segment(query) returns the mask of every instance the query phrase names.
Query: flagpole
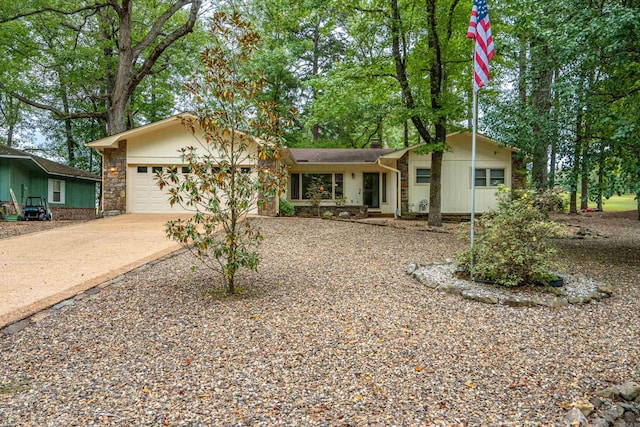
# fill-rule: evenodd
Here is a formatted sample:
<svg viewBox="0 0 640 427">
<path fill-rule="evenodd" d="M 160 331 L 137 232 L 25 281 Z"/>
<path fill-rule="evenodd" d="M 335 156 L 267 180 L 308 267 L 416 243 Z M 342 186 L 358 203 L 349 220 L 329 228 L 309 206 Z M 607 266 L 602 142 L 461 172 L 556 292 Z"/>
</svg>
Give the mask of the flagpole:
<svg viewBox="0 0 640 427">
<path fill-rule="evenodd" d="M 472 118 L 472 147 L 471 170 L 471 215 L 470 238 L 471 253 L 470 262 L 471 267 L 473 267 L 475 255 L 474 254 L 475 226 L 475 181 L 476 173 L 475 169 L 476 157 L 476 146 L 477 124 L 477 91 L 473 87 Z"/>
</svg>

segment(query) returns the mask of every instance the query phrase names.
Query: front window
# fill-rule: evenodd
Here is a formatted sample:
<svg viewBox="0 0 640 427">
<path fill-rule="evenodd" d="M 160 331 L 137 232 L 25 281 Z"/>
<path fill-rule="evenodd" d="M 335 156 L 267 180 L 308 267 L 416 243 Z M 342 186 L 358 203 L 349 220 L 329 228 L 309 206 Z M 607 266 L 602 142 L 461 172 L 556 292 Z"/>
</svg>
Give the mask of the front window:
<svg viewBox="0 0 640 427">
<path fill-rule="evenodd" d="M 48 179 L 48 202 L 50 203 L 65 204 L 65 181 L 56 179 Z"/>
<path fill-rule="evenodd" d="M 290 176 L 290 200 L 306 200 L 310 199 L 308 192 L 308 188 L 315 179 L 319 180 L 322 190 L 326 192 L 323 198 L 328 200 L 340 198 L 344 196 L 344 175 L 341 173 L 306 173 L 302 174 L 293 172 Z"/>
<path fill-rule="evenodd" d="M 296 200 L 300 199 L 300 174 L 294 173 L 291 174 L 290 185 L 291 185 L 290 198 Z"/>
<path fill-rule="evenodd" d="M 430 182 L 430 174 L 431 170 L 428 168 L 417 168 L 416 171 L 416 183 L 419 184 L 429 184 Z"/>
<path fill-rule="evenodd" d="M 332 174 L 302 174 L 302 188 L 303 192 L 302 197 L 304 199 L 309 199 L 311 198 L 308 191 L 309 186 L 315 181 L 313 180 L 318 180 L 320 184 L 320 190 L 325 192 L 322 198 L 325 199 L 332 199 Z"/>
<path fill-rule="evenodd" d="M 487 186 L 487 182 L 486 180 L 487 176 L 486 173 L 486 169 L 476 169 L 475 172 L 475 186 Z"/>
<path fill-rule="evenodd" d="M 475 186 L 484 187 L 496 187 L 505 184 L 505 169 L 486 169 L 475 169 Z"/>
<path fill-rule="evenodd" d="M 387 203 L 387 173 L 382 173 L 382 201 L 383 203 Z"/>
<path fill-rule="evenodd" d="M 489 185 L 492 186 L 496 187 L 499 185 L 504 185 L 505 183 L 505 173 L 504 169 L 490 169 L 490 178 Z"/>
</svg>

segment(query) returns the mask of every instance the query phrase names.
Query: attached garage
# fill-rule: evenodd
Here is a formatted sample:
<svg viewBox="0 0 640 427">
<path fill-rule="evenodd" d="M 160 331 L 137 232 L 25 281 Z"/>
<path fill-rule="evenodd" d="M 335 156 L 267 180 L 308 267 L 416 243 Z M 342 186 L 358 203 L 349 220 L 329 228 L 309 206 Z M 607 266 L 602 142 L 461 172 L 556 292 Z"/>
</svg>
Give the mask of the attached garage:
<svg viewBox="0 0 640 427">
<path fill-rule="evenodd" d="M 127 192 L 128 190 L 127 198 L 130 202 L 128 205 L 128 213 L 189 213 L 194 211 L 182 207 L 178 204 L 170 205 L 167 189 L 160 189 L 156 183 L 155 177 L 156 171 L 165 170 L 167 167 L 155 165 L 136 165 L 134 166 L 129 166 L 127 171 L 128 181 Z M 258 214 L 256 206 L 248 213 L 253 214 Z"/>
<path fill-rule="evenodd" d="M 183 162 L 180 152 L 182 148 L 201 144 L 190 131 L 183 126 L 180 117 L 175 116 L 170 118 L 124 132 L 87 144 L 98 151 L 103 157 L 103 193 L 102 206 L 105 213 L 186 213 L 194 212 L 179 205 L 170 206 L 167 188 L 161 190 L 154 179 L 156 171 L 177 165 L 181 174 Z M 249 171 L 253 168 L 251 164 L 243 165 L 243 170 Z M 257 214 L 259 210 L 255 207 L 248 213 Z"/>
</svg>

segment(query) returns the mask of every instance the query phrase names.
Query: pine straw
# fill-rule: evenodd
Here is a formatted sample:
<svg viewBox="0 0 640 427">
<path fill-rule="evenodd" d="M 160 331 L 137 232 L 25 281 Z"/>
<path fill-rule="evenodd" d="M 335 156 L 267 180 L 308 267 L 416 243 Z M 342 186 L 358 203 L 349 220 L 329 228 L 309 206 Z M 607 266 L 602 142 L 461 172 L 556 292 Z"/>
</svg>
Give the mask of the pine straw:
<svg viewBox="0 0 640 427">
<path fill-rule="evenodd" d="M 453 257 L 460 245 L 452 235 L 333 221 L 282 218 L 258 220 L 265 233 L 259 274 L 241 273 L 239 283 L 244 289 L 241 295 L 230 299 L 210 290 L 219 280 L 203 270 L 191 270 L 192 260 L 185 253 L 129 275 L 121 283 L 60 311 L 14 335 L 0 338 L 0 425 L 442 425 L 560 425 L 568 404 L 612 383 L 640 379 L 640 223 L 622 218 L 592 226 L 609 238 L 559 241 L 566 271 L 613 283 L 617 293 L 610 299 L 580 307 L 546 308 L 515 308 L 477 303 L 425 288 L 403 273 L 408 262 L 430 263 Z"/>
</svg>

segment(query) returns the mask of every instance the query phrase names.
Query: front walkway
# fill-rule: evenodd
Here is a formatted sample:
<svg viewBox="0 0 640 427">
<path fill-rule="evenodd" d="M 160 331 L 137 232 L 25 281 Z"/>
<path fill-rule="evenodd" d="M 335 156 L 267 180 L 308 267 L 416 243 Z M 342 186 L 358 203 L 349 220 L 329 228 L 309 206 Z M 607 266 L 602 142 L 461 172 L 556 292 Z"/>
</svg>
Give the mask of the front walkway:
<svg viewBox="0 0 640 427">
<path fill-rule="evenodd" d="M 130 270 L 178 249 L 180 245 L 166 237 L 164 231 L 165 223 L 177 215 L 129 214 L 120 216 L 100 219 L 79 224 L 0 240 L 0 328 L 21 319 Z"/>
</svg>

